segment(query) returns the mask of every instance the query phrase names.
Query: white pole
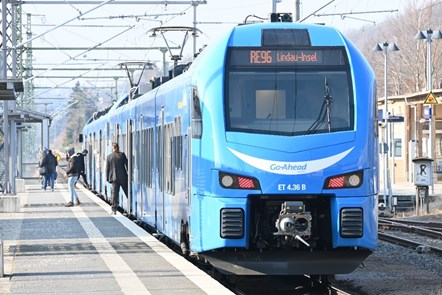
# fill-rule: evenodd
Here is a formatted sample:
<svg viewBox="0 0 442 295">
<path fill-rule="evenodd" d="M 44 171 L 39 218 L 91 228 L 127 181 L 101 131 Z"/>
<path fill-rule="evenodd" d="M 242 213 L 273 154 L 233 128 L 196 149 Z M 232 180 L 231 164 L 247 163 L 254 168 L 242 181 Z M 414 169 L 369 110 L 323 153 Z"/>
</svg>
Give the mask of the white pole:
<svg viewBox="0 0 442 295">
<path fill-rule="evenodd" d="M 4 264 L 3 247 L 3 242 L 0 238 L 0 277 L 4 277 Z"/>
<path fill-rule="evenodd" d="M 386 148 L 387 144 L 387 128 L 386 115 L 388 111 L 387 99 L 386 95 L 387 81 L 387 52 L 385 44 L 383 45 L 384 59 L 384 107 L 383 118 L 382 118 L 385 124 L 384 126 L 384 130 L 382 140 L 382 146 L 383 168 L 383 192 L 384 190 L 383 198 L 383 202 L 386 207 L 387 203 L 386 200 L 387 188 L 387 173 L 388 167 L 387 169 L 388 164 L 387 155 L 388 149 Z"/>
<path fill-rule="evenodd" d="M 194 27 L 193 36 L 193 59 L 195 59 L 195 55 L 197 51 L 197 39 L 196 41 L 197 35 L 197 5 L 193 5 L 193 29 Z"/>
<path fill-rule="evenodd" d="M 390 127 L 390 134 L 391 152 L 391 181 L 393 185 L 395 182 L 395 150 L 394 131 L 394 123 L 393 121 Z M 392 112 L 392 116 L 394 116 L 394 109 Z M 389 200 L 392 201 L 392 200 L 393 199 Z"/>
<path fill-rule="evenodd" d="M 390 125 L 388 120 L 389 118 L 388 107 L 387 76 L 387 62 L 388 42 L 383 42 L 384 60 L 384 99 L 385 97 L 384 104 L 384 112 L 385 125 L 384 142 L 387 147 L 387 154 L 384 153 L 384 203 L 391 211 L 392 207 L 391 205 L 392 195 L 390 177 L 389 164 L 389 160 L 388 160 L 391 147 L 389 140 L 390 138 Z M 387 203 L 385 197 L 388 191 L 388 196 Z"/>
<path fill-rule="evenodd" d="M 432 91 L 432 63 L 431 50 L 432 36 L 433 32 L 432 29 L 428 29 L 427 32 L 427 85 L 427 89 L 430 94 Z M 434 126 L 435 120 L 433 120 L 433 108 L 431 103 L 429 106 L 430 117 L 429 120 L 429 139 L 428 154 L 431 159 L 435 160 L 435 154 L 434 156 L 433 146 L 434 136 L 433 134 L 434 130 Z M 434 175 L 435 174 L 431 173 L 431 184 L 432 194 L 434 194 Z"/>
<path fill-rule="evenodd" d="M 300 2 L 302 1 L 298 0 L 294 0 L 294 7 L 293 18 L 293 22 L 298 22 L 300 19 Z"/>
<path fill-rule="evenodd" d="M 276 13 L 276 10 L 277 0 L 272 0 L 272 13 Z"/>
</svg>

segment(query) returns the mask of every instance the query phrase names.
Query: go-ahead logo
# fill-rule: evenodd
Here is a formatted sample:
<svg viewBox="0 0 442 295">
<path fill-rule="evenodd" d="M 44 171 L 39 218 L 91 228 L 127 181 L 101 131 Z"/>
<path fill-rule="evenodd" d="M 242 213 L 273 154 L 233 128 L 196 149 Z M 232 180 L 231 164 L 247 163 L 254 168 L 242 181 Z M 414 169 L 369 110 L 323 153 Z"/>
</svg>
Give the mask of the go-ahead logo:
<svg viewBox="0 0 442 295">
<path fill-rule="evenodd" d="M 273 164 L 270 166 L 270 170 L 275 171 L 295 171 L 306 170 L 307 168 L 307 164 L 302 165 L 284 164 L 283 165 L 277 164 Z"/>
<path fill-rule="evenodd" d="M 250 165 L 261 170 L 277 174 L 290 175 L 305 174 L 314 172 L 320 170 L 324 169 L 333 165 L 342 159 L 354 149 L 352 148 L 338 154 L 332 156 L 309 161 L 291 162 L 275 161 L 253 157 L 239 152 L 229 148 L 232 153 L 240 159 Z"/>
</svg>

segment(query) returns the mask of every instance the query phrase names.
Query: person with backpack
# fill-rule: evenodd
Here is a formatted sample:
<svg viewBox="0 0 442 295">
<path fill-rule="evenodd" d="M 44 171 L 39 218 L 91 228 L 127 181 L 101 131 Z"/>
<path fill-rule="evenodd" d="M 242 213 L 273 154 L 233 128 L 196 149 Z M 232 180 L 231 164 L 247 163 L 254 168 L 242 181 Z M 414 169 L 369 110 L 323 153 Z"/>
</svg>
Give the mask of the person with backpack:
<svg viewBox="0 0 442 295">
<path fill-rule="evenodd" d="M 79 171 L 79 175 L 77 181 L 77 183 L 80 178 L 80 175 L 83 179 L 83 181 L 86 188 L 90 188 L 89 183 L 88 185 L 87 177 L 85 173 L 85 158 L 88 153 L 88 151 L 89 150 L 85 149 L 81 152 L 83 153 L 78 153 L 77 152 L 76 157 L 78 157 L 80 170 Z"/>
<path fill-rule="evenodd" d="M 75 151 L 74 148 L 69 148 L 66 153 L 67 161 L 68 159 L 68 164 L 66 172 L 66 176 L 68 177 L 68 189 L 70 194 L 71 200 L 64 206 L 69 207 L 76 206 L 80 205 L 80 200 L 79 202 L 78 196 L 75 190 L 74 186 L 77 180 L 78 180 L 78 176 L 80 172 L 78 157 L 75 155 Z"/>
</svg>

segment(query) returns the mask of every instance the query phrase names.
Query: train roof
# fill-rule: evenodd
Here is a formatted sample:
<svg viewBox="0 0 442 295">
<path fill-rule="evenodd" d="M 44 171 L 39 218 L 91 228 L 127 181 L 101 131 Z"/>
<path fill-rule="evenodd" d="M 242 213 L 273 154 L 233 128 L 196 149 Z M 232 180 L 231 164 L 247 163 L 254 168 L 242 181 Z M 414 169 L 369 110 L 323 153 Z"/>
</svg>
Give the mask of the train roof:
<svg viewBox="0 0 442 295">
<path fill-rule="evenodd" d="M 272 23 L 264 23 L 235 26 L 228 35 L 229 39 L 228 46 L 261 46 L 263 37 L 262 32 L 265 30 L 276 29 L 287 30 L 291 29 L 298 30 L 305 30 L 308 32 L 308 36 L 310 40 L 310 46 L 335 46 L 344 45 L 343 36 L 336 28 L 324 25 L 298 23 L 276 22 Z M 274 34 L 279 34 L 276 30 Z M 298 45 L 302 46 L 302 43 Z M 297 39 L 297 37 L 293 39 Z"/>
</svg>

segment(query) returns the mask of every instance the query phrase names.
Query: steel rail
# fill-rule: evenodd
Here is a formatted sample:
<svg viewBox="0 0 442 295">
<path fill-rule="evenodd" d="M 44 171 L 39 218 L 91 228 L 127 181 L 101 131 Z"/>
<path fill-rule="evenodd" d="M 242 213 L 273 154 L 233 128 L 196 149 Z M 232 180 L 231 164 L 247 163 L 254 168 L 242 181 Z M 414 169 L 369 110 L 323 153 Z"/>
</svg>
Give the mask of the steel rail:
<svg viewBox="0 0 442 295">
<path fill-rule="evenodd" d="M 402 238 L 396 236 L 383 233 L 379 232 L 378 235 L 379 239 L 380 239 L 387 242 L 399 245 L 405 247 L 415 249 L 415 250 L 420 249 L 427 249 L 429 252 L 442 256 L 442 248 L 435 247 L 427 245 L 414 241 L 408 239 Z"/>
<path fill-rule="evenodd" d="M 442 223 L 438 222 L 417 221 L 410 220 L 406 220 L 387 218 L 379 218 L 379 221 L 385 221 L 398 223 L 412 225 L 423 227 L 429 227 L 438 228 L 442 228 Z"/>
<path fill-rule="evenodd" d="M 442 232 L 437 231 L 421 227 L 412 226 L 403 224 L 394 223 L 390 223 L 380 222 L 379 225 L 379 229 L 388 230 L 396 230 L 409 233 L 414 233 L 420 235 L 426 236 L 435 239 L 442 240 Z"/>
</svg>

